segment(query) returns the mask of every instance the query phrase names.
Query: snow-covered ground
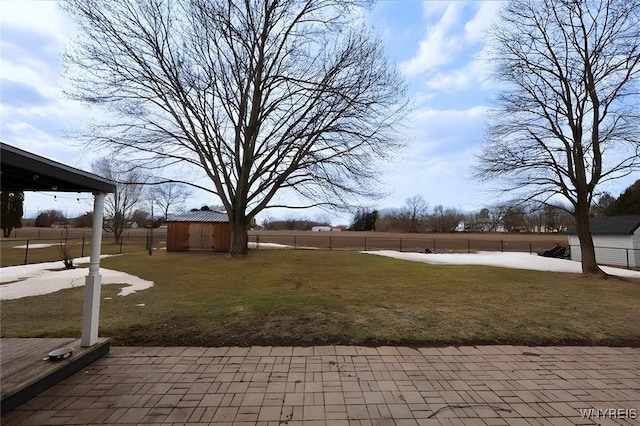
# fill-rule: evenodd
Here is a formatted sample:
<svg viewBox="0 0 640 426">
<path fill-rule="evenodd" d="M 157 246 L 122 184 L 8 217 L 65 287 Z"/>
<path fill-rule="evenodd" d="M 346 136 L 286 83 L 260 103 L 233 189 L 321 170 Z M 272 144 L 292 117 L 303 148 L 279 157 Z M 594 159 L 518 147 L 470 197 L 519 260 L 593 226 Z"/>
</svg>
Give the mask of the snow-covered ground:
<svg viewBox="0 0 640 426">
<path fill-rule="evenodd" d="M 84 286 L 86 277 L 89 271 L 87 267 L 65 270 L 61 261 L 27 265 L 13 266 L 0 269 L 0 300 L 9 300 L 52 293 L 64 289 Z M 120 271 L 101 268 L 102 285 L 118 284 L 123 286 L 117 296 L 125 296 L 151 287 L 154 283 Z M 89 263 L 89 257 L 74 259 L 75 264 Z"/>
<path fill-rule="evenodd" d="M 527 253 L 517 252 L 481 252 L 468 254 L 464 253 L 430 253 L 430 254 L 394 251 L 390 250 L 381 250 L 379 251 L 366 251 L 362 253 L 379 255 L 412 261 L 443 265 L 482 265 L 543 271 L 575 273 L 581 273 L 581 266 L 579 262 L 562 259 L 549 258 Z M 600 267 L 608 274 L 623 277 L 640 278 L 640 271 L 636 271 L 604 266 Z"/>
<path fill-rule="evenodd" d="M 293 247 L 293 246 L 275 243 L 267 243 L 259 242 L 261 243 L 252 242 L 248 242 L 248 247 L 254 249 L 301 249 L 316 250 L 320 249 L 317 247 L 299 246 Z"/>
<path fill-rule="evenodd" d="M 35 244 L 24 245 L 14 246 L 11 248 L 16 249 L 24 249 L 28 248 L 29 249 L 33 249 L 46 248 L 54 246 L 62 245 L 62 243 L 55 243 L 51 244 L 45 243 L 33 243 Z"/>
</svg>

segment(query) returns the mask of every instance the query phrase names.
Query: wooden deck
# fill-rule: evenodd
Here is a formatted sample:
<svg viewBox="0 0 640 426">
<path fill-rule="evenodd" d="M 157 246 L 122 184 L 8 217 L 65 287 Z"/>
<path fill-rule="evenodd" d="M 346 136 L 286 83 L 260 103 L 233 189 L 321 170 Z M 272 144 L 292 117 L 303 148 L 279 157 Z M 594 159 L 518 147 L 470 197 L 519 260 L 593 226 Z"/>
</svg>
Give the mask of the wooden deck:
<svg viewBox="0 0 640 426">
<path fill-rule="evenodd" d="M 89 348 L 81 348 L 80 339 L 74 338 L 1 338 L 0 342 L 1 412 L 6 413 L 39 393 L 64 379 L 109 352 L 110 339 L 101 338 L 98 343 Z M 71 347 L 75 350 L 69 358 L 55 361 L 44 360 L 50 351 L 65 347 Z"/>
</svg>

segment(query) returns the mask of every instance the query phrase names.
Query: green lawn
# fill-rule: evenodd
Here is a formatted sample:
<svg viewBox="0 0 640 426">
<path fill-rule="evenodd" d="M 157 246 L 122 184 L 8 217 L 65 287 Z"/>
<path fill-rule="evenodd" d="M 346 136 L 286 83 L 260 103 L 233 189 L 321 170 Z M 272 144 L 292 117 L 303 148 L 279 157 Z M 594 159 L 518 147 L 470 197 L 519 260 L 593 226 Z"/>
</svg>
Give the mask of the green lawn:
<svg viewBox="0 0 640 426">
<path fill-rule="evenodd" d="M 521 344 L 595 344 L 640 346 L 640 280 L 586 278 L 577 274 L 550 273 L 478 266 L 435 266 L 352 252 L 263 250 L 251 252 L 247 259 L 228 259 L 225 255 L 209 253 L 176 253 L 132 254 L 104 259 L 103 267 L 125 271 L 156 283 L 153 288 L 125 297 L 117 297 L 118 285 L 103 286 L 103 297 L 112 297 L 102 301 L 100 336 L 112 337 L 115 345 L 299 345 L 322 344 L 402 345 Z M 46 337 L 80 335 L 82 289 L 71 289 L 44 296 L 2 302 L 1 329 L 3 337 Z"/>
</svg>

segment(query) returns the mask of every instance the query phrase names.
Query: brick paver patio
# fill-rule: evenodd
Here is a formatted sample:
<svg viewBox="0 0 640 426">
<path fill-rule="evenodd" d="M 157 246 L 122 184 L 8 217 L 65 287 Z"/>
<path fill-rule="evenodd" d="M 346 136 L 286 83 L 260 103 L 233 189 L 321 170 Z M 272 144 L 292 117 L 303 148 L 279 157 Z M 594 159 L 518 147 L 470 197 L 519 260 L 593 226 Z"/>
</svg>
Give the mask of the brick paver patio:
<svg viewBox="0 0 640 426">
<path fill-rule="evenodd" d="M 309 347 L 189 348 L 183 347 L 113 347 L 108 355 L 2 417 L 2 425 L 95 424 L 142 424 L 331 425 L 527 425 L 640 424 L 640 348 L 578 347 L 530 347 L 496 346 L 431 348 L 330 346 Z"/>
</svg>

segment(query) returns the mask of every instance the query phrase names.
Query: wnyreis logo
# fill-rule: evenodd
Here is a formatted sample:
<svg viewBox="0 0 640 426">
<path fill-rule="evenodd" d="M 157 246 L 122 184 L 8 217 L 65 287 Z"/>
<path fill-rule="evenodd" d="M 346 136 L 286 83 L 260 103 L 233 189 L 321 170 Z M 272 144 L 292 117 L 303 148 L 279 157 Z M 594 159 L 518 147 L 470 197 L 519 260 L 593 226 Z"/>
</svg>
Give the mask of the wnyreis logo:
<svg viewBox="0 0 640 426">
<path fill-rule="evenodd" d="M 602 409 L 598 408 L 589 408 L 585 409 L 580 409 L 580 414 L 583 419 L 637 419 L 638 417 L 637 409 L 609 408 Z"/>
</svg>

